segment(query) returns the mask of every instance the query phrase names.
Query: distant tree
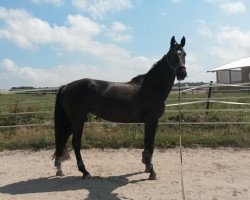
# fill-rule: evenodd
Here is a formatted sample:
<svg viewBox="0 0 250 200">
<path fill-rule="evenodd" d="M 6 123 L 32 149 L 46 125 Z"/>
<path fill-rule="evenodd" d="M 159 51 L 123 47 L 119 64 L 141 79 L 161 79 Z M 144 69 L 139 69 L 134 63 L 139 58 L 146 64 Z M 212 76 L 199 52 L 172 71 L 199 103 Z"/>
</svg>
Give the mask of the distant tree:
<svg viewBox="0 0 250 200">
<path fill-rule="evenodd" d="M 181 82 L 181 87 L 188 85 L 189 86 L 198 86 L 206 84 L 207 83 L 201 82 L 183 82 L 182 84 Z M 178 87 L 179 85 L 180 84 L 176 83 L 175 82 L 174 87 Z"/>
<path fill-rule="evenodd" d="M 28 86 L 21 86 L 19 87 L 13 87 L 9 90 L 12 91 L 23 90 L 27 90 L 36 89 L 34 87 Z"/>
</svg>

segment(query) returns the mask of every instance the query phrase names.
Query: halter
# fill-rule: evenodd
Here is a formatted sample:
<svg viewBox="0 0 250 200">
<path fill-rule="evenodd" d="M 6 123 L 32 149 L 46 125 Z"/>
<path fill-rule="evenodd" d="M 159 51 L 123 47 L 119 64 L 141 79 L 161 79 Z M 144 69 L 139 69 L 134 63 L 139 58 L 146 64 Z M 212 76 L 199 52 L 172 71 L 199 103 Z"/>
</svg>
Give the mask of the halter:
<svg viewBox="0 0 250 200">
<path fill-rule="evenodd" d="M 167 62 L 169 66 L 169 68 L 172 74 L 175 75 L 176 75 L 176 71 L 177 69 L 170 63 L 169 58 L 168 56 L 171 51 L 169 51 L 166 56 L 167 58 Z M 179 62 L 178 64 L 180 64 Z M 173 52 L 173 51 L 172 50 L 172 52 Z"/>
<path fill-rule="evenodd" d="M 170 62 L 168 57 L 168 53 L 167 55 L 166 58 L 167 56 L 167 61 L 169 68 L 171 72 L 175 77 L 176 74 L 176 68 L 173 67 L 173 66 Z"/>
</svg>

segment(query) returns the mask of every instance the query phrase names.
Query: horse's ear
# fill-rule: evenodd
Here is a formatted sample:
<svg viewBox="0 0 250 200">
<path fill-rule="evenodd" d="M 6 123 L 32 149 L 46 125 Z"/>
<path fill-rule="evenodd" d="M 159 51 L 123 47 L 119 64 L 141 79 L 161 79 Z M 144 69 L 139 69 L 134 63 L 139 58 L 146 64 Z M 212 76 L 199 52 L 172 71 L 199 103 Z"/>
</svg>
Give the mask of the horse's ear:
<svg viewBox="0 0 250 200">
<path fill-rule="evenodd" d="M 184 36 L 183 37 L 181 40 L 180 46 L 181 45 L 183 47 L 184 47 L 186 40 Z"/>
<path fill-rule="evenodd" d="M 175 37 L 174 35 L 171 39 L 171 43 L 170 41 L 171 47 L 173 47 L 176 42 Z"/>
</svg>

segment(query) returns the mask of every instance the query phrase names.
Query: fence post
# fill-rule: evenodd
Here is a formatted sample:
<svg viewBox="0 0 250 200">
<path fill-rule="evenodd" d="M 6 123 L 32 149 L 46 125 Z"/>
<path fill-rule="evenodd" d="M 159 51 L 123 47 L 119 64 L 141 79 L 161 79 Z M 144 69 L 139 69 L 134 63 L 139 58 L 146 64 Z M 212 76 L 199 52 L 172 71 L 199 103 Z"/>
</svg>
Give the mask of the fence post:
<svg viewBox="0 0 250 200">
<path fill-rule="evenodd" d="M 208 93 L 207 103 L 206 108 L 206 115 L 208 115 L 208 110 L 210 105 L 210 101 L 209 101 L 211 97 L 212 89 L 212 87 L 213 81 L 210 81 L 210 84 L 208 85 L 210 85 Z"/>
</svg>

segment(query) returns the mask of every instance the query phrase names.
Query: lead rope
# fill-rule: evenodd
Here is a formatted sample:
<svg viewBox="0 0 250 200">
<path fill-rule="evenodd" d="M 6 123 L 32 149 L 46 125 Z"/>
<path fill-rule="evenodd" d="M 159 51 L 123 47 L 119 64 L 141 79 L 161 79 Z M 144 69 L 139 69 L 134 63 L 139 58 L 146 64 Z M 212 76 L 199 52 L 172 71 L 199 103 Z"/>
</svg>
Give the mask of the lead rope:
<svg viewBox="0 0 250 200">
<path fill-rule="evenodd" d="M 179 93 L 178 97 L 179 107 L 178 105 L 179 109 L 179 128 L 180 142 L 179 140 L 180 146 L 180 153 L 181 169 L 181 180 L 182 194 L 183 200 L 185 200 L 185 192 L 184 188 L 183 175 L 183 166 L 182 151 L 182 141 L 181 126 L 181 110 L 180 106 L 181 104 L 180 99 L 181 101 L 180 85 L 180 80 L 179 82 Z"/>
</svg>

